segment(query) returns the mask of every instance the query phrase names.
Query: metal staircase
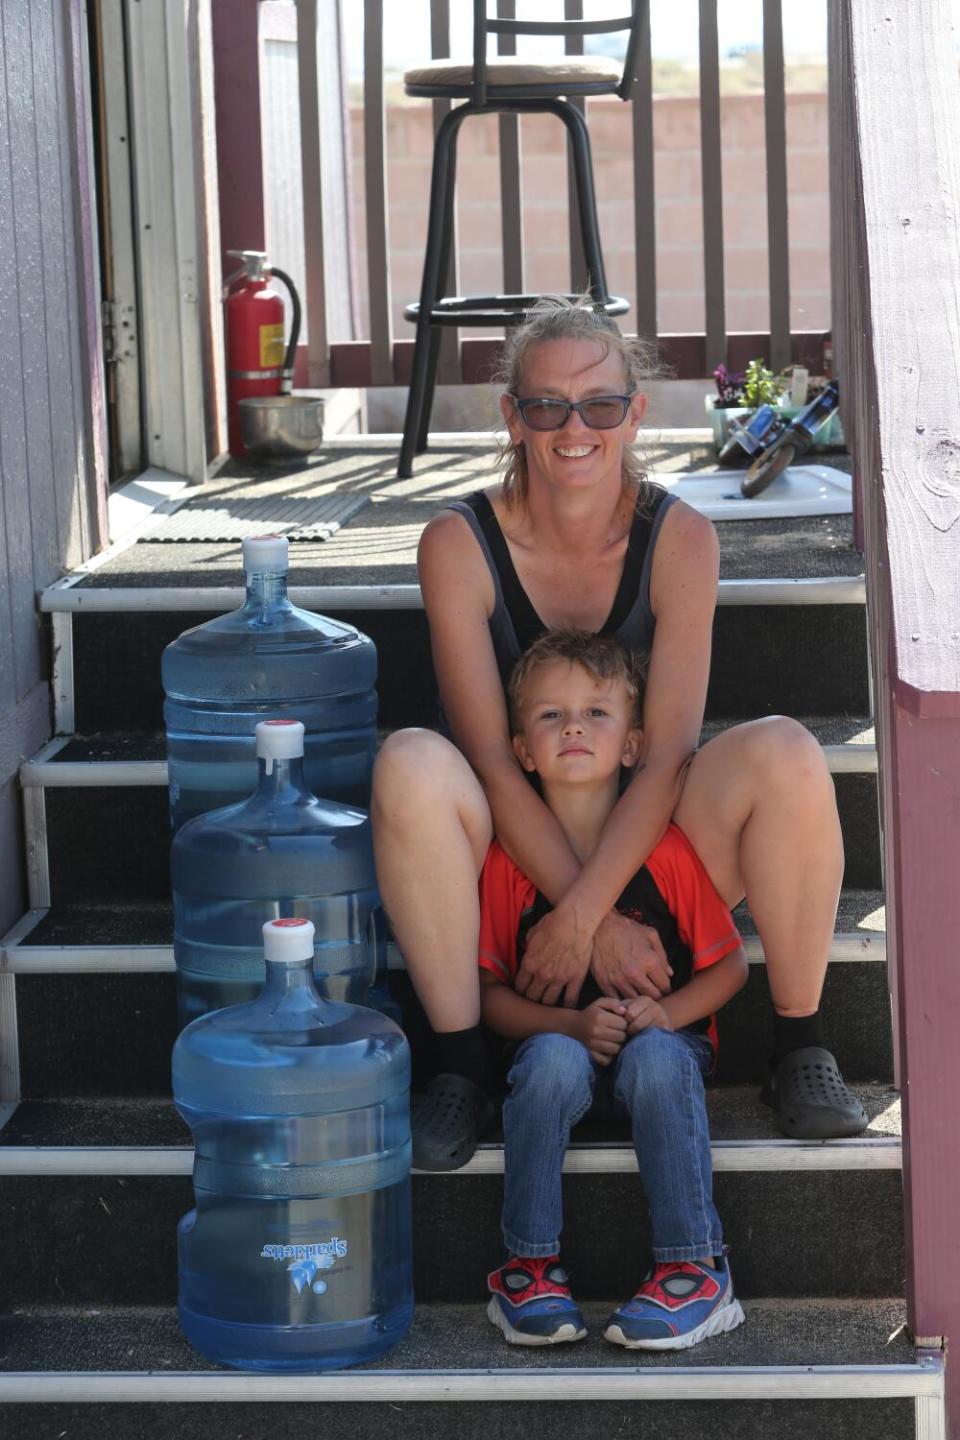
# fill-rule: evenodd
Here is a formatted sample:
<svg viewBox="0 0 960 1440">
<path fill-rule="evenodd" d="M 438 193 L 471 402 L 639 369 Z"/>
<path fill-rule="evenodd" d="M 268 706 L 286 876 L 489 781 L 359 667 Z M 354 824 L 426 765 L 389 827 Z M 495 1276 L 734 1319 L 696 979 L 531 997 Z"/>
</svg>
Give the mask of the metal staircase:
<svg viewBox="0 0 960 1440">
<path fill-rule="evenodd" d="M 169 1054 L 175 1030 L 159 650 L 182 629 L 237 603 L 238 547 L 135 544 L 100 559 L 41 595 L 51 628 L 58 736 L 21 768 L 31 908 L 0 946 L 0 1032 L 10 1100 L 0 1114 L 0 1193 L 6 1241 L 0 1329 L 0 1423 L 6 1436 L 169 1435 L 301 1434 L 320 1420 L 327 1432 L 360 1437 L 544 1433 L 560 1424 L 569 1435 L 715 1435 L 944 1436 L 942 1354 L 916 1351 L 904 1329 L 899 1110 L 893 1075 L 862 569 L 846 519 L 721 524 L 721 582 L 705 736 L 755 714 L 790 713 L 807 722 L 824 747 L 836 784 L 848 865 L 824 1000 L 826 1031 L 872 1122 L 857 1141 L 801 1143 L 782 1140 L 756 1096 L 770 1029 L 761 947 L 747 915 L 739 915 L 752 967 L 749 984 L 721 1016 L 721 1073 L 709 1097 L 717 1197 L 748 1322 L 740 1330 L 673 1357 L 620 1352 L 598 1339 L 599 1322 L 641 1275 L 647 1226 L 627 1134 L 584 1132 L 568 1154 L 564 1253 L 590 1325 L 590 1339 L 563 1352 L 513 1353 L 482 1318 L 484 1274 L 498 1261 L 501 1146 L 487 1143 L 462 1172 L 414 1177 L 417 1316 L 411 1336 L 381 1363 L 326 1377 L 263 1377 L 216 1370 L 190 1349 L 176 1326 L 175 1222 L 190 1205 L 190 1141 L 169 1100 Z M 385 486 L 394 451 L 369 440 L 335 440 L 325 452 L 331 482 L 367 486 L 375 503 L 332 542 L 291 551 L 294 601 L 355 622 L 378 642 L 382 725 L 431 723 L 435 689 L 409 538 L 448 497 L 486 481 L 492 456 L 484 437 L 463 437 L 404 487 Z M 664 450 L 664 465 L 689 463 L 694 437 Z M 399 955 L 391 957 L 400 1002 L 412 1003 Z"/>
</svg>

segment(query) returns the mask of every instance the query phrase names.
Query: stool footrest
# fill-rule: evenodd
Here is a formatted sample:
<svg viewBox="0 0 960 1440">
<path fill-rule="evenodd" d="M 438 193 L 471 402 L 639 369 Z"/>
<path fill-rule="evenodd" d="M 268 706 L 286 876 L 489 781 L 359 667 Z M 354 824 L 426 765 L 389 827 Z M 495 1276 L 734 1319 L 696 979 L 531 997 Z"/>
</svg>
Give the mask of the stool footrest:
<svg viewBox="0 0 960 1440">
<path fill-rule="evenodd" d="M 445 297 L 437 301 L 430 309 L 431 325 L 470 326 L 512 325 L 522 323 L 544 296 L 539 294 L 467 296 Z M 596 301 L 595 308 L 610 316 L 624 315 L 629 309 L 629 302 L 622 297 L 609 296 Z M 413 302 L 404 307 L 404 319 L 416 323 L 420 314 L 420 302 Z M 572 301 L 580 298 L 571 294 L 564 297 Z"/>
</svg>

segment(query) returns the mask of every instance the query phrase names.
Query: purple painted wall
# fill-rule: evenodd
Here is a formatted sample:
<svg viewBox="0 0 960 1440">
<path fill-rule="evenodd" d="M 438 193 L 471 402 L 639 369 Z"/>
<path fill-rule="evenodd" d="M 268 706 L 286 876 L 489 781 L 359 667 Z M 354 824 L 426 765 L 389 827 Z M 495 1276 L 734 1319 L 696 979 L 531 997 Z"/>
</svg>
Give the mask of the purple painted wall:
<svg viewBox="0 0 960 1440">
<path fill-rule="evenodd" d="M 96 220 L 90 195 L 88 94 L 86 82 L 86 18 L 83 0 L 60 5 L 13 0 L 0 6 L 0 128 L 9 138 L 0 149 L 0 253 L 17 260 L 0 268 L 0 328 L 6 347 L 0 372 L 0 934 L 10 926 L 25 909 L 17 769 L 20 761 L 36 751 L 52 733 L 47 657 L 35 593 L 99 549 L 105 534 L 106 491 L 103 377 L 97 304 Z"/>
</svg>

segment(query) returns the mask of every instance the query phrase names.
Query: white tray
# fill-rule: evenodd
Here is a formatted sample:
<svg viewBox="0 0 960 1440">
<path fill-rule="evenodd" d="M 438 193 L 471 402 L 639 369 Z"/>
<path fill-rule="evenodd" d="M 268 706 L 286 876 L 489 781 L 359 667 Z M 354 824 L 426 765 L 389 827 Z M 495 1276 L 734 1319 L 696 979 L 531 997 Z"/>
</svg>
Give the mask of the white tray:
<svg viewBox="0 0 960 1440">
<path fill-rule="evenodd" d="M 790 467 L 760 495 L 752 499 L 743 498 L 740 486 L 746 472 L 742 470 L 718 469 L 693 472 L 653 472 L 650 478 L 671 491 L 714 521 L 787 518 L 818 515 L 849 514 L 852 510 L 852 476 L 829 466 L 814 463 Z"/>
</svg>

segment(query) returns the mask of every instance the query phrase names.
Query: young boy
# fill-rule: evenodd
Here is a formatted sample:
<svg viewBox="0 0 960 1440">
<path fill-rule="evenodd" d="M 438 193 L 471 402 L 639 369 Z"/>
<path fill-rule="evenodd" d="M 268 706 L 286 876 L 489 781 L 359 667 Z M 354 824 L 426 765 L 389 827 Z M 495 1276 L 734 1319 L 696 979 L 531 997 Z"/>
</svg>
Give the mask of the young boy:
<svg viewBox="0 0 960 1440">
<path fill-rule="evenodd" d="M 590 1108 L 598 1075 L 611 1078 L 615 1103 L 631 1118 L 635 1150 L 651 1216 L 653 1267 L 632 1299 L 617 1308 L 607 1323 L 604 1338 L 629 1348 L 682 1349 L 742 1323 L 712 1196 L 712 1166 L 702 1079 L 714 1065 L 712 1014 L 746 983 L 746 959 L 732 918 L 682 831 L 672 825 L 617 902 L 618 911 L 657 929 L 673 971 L 670 994 L 627 1001 L 602 996 L 588 975 L 576 1010 L 532 1002 L 512 988 L 519 964 L 518 935 L 550 908 L 495 840 L 481 874 L 480 964 L 482 1019 L 496 1034 L 522 1041 L 513 1057 L 503 1114 L 505 1173 L 502 1226 L 508 1261 L 488 1277 L 488 1317 L 512 1344 L 539 1345 L 579 1339 L 587 1333 L 559 1259 L 561 1171 L 571 1129 Z M 590 856 L 620 792 L 621 767 L 634 765 L 641 747 L 642 677 L 626 652 L 609 636 L 556 630 L 541 637 L 519 661 L 510 683 L 510 702 L 514 749 L 523 768 L 538 775 L 544 797 L 581 862 Z"/>
</svg>

